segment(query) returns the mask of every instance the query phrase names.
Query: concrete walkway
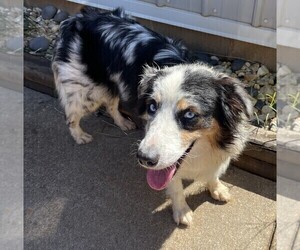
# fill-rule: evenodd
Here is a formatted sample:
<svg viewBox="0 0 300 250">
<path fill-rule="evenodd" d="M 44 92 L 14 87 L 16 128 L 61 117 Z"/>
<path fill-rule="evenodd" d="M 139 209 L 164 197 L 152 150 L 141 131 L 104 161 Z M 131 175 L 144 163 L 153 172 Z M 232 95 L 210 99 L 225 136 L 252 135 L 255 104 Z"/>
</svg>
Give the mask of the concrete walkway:
<svg viewBox="0 0 300 250">
<path fill-rule="evenodd" d="M 87 145 L 76 145 L 69 133 L 64 121 L 64 116 L 57 100 L 48 96 L 26 89 L 25 94 L 25 167 L 25 249 L 85 249 L 193 249 L 267 249 L 275 247 L 276 189 L 275 183 L 233 167 L 231 167 L 224 178 L 235 200 L 225 205 L 213 200 L 206 191 L 190 196 L 187 200 L 194 213 L 194 223 L 190 228 L 177 227 L 172 219 L 171 212 L 163 192 L 156 192 L 147 187 L 145 170 L 137 166 L 134 153 L 138 139 L 142 138 L 142 131 L 133 131 L 126 135 L 111 124 L 111 120 L 107 118 L 92 116 L 83 122 L 83 128 L 94 136 L 94 141 Z M 200 188 L 195 185 L 191 187 L 192 192 Z"/>
</svg>

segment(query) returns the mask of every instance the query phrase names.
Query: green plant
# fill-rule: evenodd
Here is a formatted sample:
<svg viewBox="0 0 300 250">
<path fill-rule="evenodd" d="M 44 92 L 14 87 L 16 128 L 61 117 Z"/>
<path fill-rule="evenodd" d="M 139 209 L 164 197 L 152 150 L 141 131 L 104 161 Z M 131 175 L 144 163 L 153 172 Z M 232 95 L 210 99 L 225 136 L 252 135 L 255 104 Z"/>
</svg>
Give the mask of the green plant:
<svg viewBox="0 0 300 250">
<path fill-rule="evenodd" d="M 297 104 L 298 106 L 300 99 L 299 101 L 300 94 L 299 90 L 296 95 L 289 94 L 288 96 L 292 98 L 293 100 L 291 106 L 292 108 L 299 112 L 300 112 L 300 111 L 297 107 Z"/>
<path fill-rule="evenodd" d="M 277 113 L 277 109 L 274 108 L 274 107 L 276 104 L 277 99 L 276 98 L 277 92 L 275 91 L 272 96 L 268 94 L 266 94 L 266 98 L 267 97 L 271 99 L 269 106 L 273 111 Z"/>
</svg>

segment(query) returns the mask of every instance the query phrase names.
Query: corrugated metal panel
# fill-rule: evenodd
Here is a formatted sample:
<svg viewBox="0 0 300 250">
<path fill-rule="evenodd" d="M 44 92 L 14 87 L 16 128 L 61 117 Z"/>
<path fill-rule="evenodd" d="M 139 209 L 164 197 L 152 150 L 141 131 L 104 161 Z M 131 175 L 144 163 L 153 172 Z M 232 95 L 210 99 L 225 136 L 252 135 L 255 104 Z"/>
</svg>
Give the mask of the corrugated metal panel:
<svg viewBox="0 0 300 250">
<path fill-rule="evenodd" d="M 237 21 L 249 24 L 255 27 L 264 27 L 274 29 L 276 28 L 276 1 L 272 0 L 205 0 L 187 0 L 183 1 L 177 0 L 139 0 L 141 1 L 150 3 L 155 4 L 160 7 L 166 6 L 198 13 L 206 17 L 211 16 Z"/>
<path fill-rule="evenodd" d="M 278 0 L 278 12 L 277 10 L 278 16 L 278 27 L 283 27 L 295 29 L 300 29 L 300 13 L 299 15 L 300 7 L 300 1 L 298 0 Z"/>
<path fill-rule="evenodd" d="M 214 16 L 227 19 L 238 21 L 251 24 L 253 15 L 253 11 L 255 4 L 255 0 L 242 0 L 244 1 L 236 0 L 202 0 L 202 15 L 205 16 Z"/>
<path fill-rule="evenodd" d="M 272 0 L 256 0 L 256 1 L 253 13 L 254 13 L 253 18 L 252 25 L 256 27 L 263 27 L 275 29 L 276 27 L 276 1 Z"/>
<path fill-rule="evenodd" d="M 278 20 L 277 31 L 277 41 L 278 45 L 286 46 L 288 47 L 300 49 L 300 17 L 299 13 L 300 7 L 300 0 L 278 0 L 277 11 Z"/>
<path fill-rule="evenodd" d="M 267 6 L 266 1 L 270 4 L 276 5 L 276 0 L 199 0 L 196 4 L 196 1 L 192 0 L 179 1 L 175 0 L 89 0 L 68 0 L 70 1 L 106 9 L 109 9 L 121 6 L 125 8 L 128 12 L 135 16 L 159 22 L 194 30 L 247 42 L 275 48 L 276 46 L 276 34 L 275 29 L 265 28 L 271 24 L 262 25 L 262 17 L 265 12 L 261 9 L 265 6 Z M 276 13 L 272 14 L 271 28 L 274 22 Z M 161 5 L 164 7 L 157 7 Z"/>
<path fill-rule="evenodd" d="M 155 4 L 160 7 L 167 6 L 167 7 L 171 7 L 183 10 L 185 10 L 197 13 L 201 13 L 201 0 L 184 0 L 186 1 L 178 0 L 140 0 L 142 1 L 151 3 Z"/>
</svg>

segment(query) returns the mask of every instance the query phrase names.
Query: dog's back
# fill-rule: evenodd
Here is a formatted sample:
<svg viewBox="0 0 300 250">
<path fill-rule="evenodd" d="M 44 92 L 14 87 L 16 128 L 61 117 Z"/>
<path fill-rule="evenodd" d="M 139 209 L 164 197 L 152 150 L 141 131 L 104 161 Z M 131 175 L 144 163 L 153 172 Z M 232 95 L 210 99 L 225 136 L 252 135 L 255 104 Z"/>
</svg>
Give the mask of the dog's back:
<svg viewBox="0 0 300 250">
<path fill-rule="evenodd" d="M 136 90 L 139 79 L 139 76 L 142 72 L 142 67 L 146 64 L 161 66 L 183 63 L 187 61 L 187 50 L 181 43 L 161 35 L 141 25 L 129 17 L 123 10 L 119 8 L 111 12 L 104 12 L 91 8 L 87 8 L 82 11 L 82 14 L 72 18 L 63 23 L 61 27 L 60 40 L 57 45 L 54 61 L 70 62 L 75 55 L 80 58 L 80 63 L 86 67 L 85 73 L 96 85 L 103 84 L 114 94 L 120 94 L 122 100 L 127 101 L 130 95 L 133 99 L 136 95 Z M 120 79 L 124 86 L 119 86 Z M 125 93 L 124 89 L 128 89 L 128 93 Z M 115 80 L 117 74 L 118 81 Z"/>
<path fill-rule="evenodd" d="M 137 99 L 137 88 L 143 68 L 146 64 L 158 66 L 172 65 L 186 62 L 188 57 L 187 49 L 181 43 L 159 34 L 141 25 L 131 18 L 120 8 L 109 12 L 104 12 L 91 8 L 85 8 L 82 13 L 63 22 L 57 43 L 52 65 L 57 90 L 62 103 L 65 109 L 67 121 L 72 135 L 78 143 L 86 143 L 91 140 L 91 136 L 83 132 L 79 125 L 80 119 L 87 114 L 94 111 L 101 106 L 105 106 L 108 112 L 113 118 L 116 124 L 123 129 L 130 129 L 134 127 L 133 123 L 123 118 L 118 110 L 119 101 L 126 102 L 128 107 L 132 108 L 136 107 Z"/>
</svg>

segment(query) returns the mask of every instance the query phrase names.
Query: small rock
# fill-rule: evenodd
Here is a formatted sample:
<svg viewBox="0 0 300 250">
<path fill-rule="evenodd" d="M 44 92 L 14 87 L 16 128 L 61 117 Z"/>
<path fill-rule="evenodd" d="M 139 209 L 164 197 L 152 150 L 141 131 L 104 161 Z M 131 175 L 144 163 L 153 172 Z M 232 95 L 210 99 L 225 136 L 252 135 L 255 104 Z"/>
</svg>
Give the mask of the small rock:
<svg viewBox="0 0 300 250">
<path fill-rule="evenodd" d="M 244 77 L 244 79 L 248 81 L 252 81 L 256 79 L 257 77 L 257 75 L 255 74 L 246 74 Z"/>
<path fill-rule="evenodd" d="M 271 97 L 274 93 L 274 87 L 269 85 L 267 85 L 263 86 L 260 90 L 260 92 L 264 95 L 271 95 Z"/>
<path fill-rule="evenodd" d="M 250 99 L 252 103 L 252 106 L 255 106 L 257 103 L 257 99 L 256 99 L 251 96 L 250 95 Z"/>
<path fill-rule="evenodd" d="M 300 118 L 299 117 L 295 119 L 292 125 L 292 129 L 293 131 L 300 132 Z"/>
<path fill-rule="evenodd" d="M 218 65 L 214 67 L 214 69 L 219 71 L 220 72 L 225 72 L 226 70 L 222 65 Z"/>
<path fill-rule="evenodd" d="M 219 61 L 215 60 L 210 60 L 209 63 L 210 65 L 215 66 L 219 64 Z"/>
<path fill-rule="evenodd" d="M 245 65 L 246 67 L 250 67 L 251 66 L 250 62 L 246 62 Z"/>
<path fill-rule="evenodd" d="M 269 71 L 265 65 L 262 66 L 258 69 L 257 74 L 259 77 L 263 76 L 269 73 Z"/>
<path fill-rule="evenodd" d="M 232 63 L 231 65 L 232 71 L 237 71 L 241 69 L 245 63 L 245 61 L 240 59 L 235 59 Z"/>
<path fill-rule="evenodd" d="M 57 8 L 52 5 L 49 5 L 45 6 L 42 10 L 42 15 L 43 19 L 48 20 L 54 17 L 57 12 Z"/>
<path fill-rule="evenodd" d="M 238 72 L 238 77 L 244 77 L 245 75 L 245 73 L 244 72 L 240 72 L 239 74 Z"/>
<path fill-rule="evenodd" d="M 287 66 L 283 65 L 277 70 L 277 77 L 279 78 L 292 73 L 292 72 Z"/>
<path fill-rule="evenodd" d="M 44 51 L 48 49 L 49 45 L 49 40 L 42 36 L 41 37 L 37 37 L 30 40 L 29 44 L 29 48 L 34 51 L 40 50 L 38 51 Z"/>
<path fill-rule="evenodd" d="M 297 79 L 295 75 L 291 73 L 292 74 L 289 74 L 279 78 L 278 79 L 280 85 L 297 85 Z"/>
<path fill-rule="evenodd" d="M 219 58 L 216 56 L 211 56 L 211 58 L 209 59 L 219 61 Z"/>
<path fill-rule="evenodd" d="M 286 107 L 287 103 L 280 99 L 277 99 L 276 105 L 277 103 L 277 108 L 278 110 L 282 110 L 285 105 Z"/>
<path fill-rule="evenodd" d="M 15 37 L 8 39 L 6 43 L 6 48 L 11 51 L 15 51 L 23 47 L 23 37 Z"/>
<path fill-rule="evenodd" d="M 268 114 L 268 119 L 272 119 L 276 117 L 276 114 L 274 110 L 271 110 Z"/>
<path fill-rule="evenodd" d="M 299 115 L 297 111 L 289 105 L 286 105 L 282 110 L 282 115 L 283 117 L 281 118 L 285 118 L 288 119 L 286 118 L 292 119 L 297 118 Z"/>
<path fill-rule="evenodd" d="M 258 93 L 258 95 L 256 97 L 258 100 L 265 101 L 265 97 L 262 93 Z"/>
<path fill-rule="evenodd" d="M 67 12 L 63 11 L 59 11 L 54 17 L 53 20 L 58 23 L 59 23 L 65 20 L 69 17 L 69 14 Z"/>
<path fill-rule="evenodd" d="M 261 113 L 267 114 L 273 111 L 274 112 L 268 105 L 264 105 L 266 106 L 263 106 L 261 111 L 263 112 Z"/>
<path fill-rule="evenodd" d="M 275 82 L 273 78 L 270 78 L 268 82 L 268 84 L 273 85 L 275 84 Z"/>
<path fill-rule="evenodd" d="M 259 115 L 258 116 L 259 120 L 264 123 L 266 121 L 267 115 L 265 114 L 261 114 Z"/>
<path fill-rule="evenodd" d="M 260 89 L 260 85 L 258 84 L 254 84 L 254 88 L 258 90 Z"/>
<path fill-rule="evenodd" d="M 225 73 L 229 75 L 233 73 L 232 72 L 230 69 L 227 69 L 226 68 Z"/>
<path fill-rule="evenodd" d="M 264 101 L 260 100 L 257 100 L 256 104 L 254 106 L 256 109 L 261 110 L 264 105 L 265 105 Z"/>
<path fill-rule="evenodd" d="M 38 16 L 35 20 L 35 22 L 40 23 L 42 20 L 42 16 Z"/>
<path fill-rule="evenodd" d="M 251 87 L 247 87 L 245 88 L 249 95 L 253 97 L 256 97 L 258 94 L 258 90 L 255 89 Z"/>
<path fill-rule="evenodd" d="M 277 118 L 276 117 L 272 119 L 270 123 L 269 130 L 275 132 L 277 132 Z"/>
<path fill-rule="evenodd" d="M 252 64 L 250 68 L 254 74 L 256 74 L 260 66 L 259 63 L 255 63 L 253 64 Z"/>
<path fill-rule="evenodd" d="M 59 30 L 60 26 L 61 25 L 55 25 L 50 29 L 55 33 Z"/>
</svg>

